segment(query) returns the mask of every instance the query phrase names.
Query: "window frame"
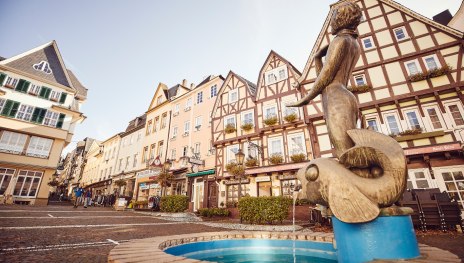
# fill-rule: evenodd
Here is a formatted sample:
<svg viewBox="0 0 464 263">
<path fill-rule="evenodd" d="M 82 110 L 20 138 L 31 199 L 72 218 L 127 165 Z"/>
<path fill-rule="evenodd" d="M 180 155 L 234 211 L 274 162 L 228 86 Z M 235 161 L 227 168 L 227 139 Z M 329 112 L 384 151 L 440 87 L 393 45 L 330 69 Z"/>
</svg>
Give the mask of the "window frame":
<svg viewBox="0 0 464 263">
<path fill-rule="evenodd" d="M 429 70 L 429 71 L 441 68 L 441 64 L 436 54 L 431 54 L 433 55 L 430 55 L 422 57 L 422 60 L 427 70 Z M 436 68 L 430 68 L 426 60 L 428 59 L 431 58 L 433 59 L 436 66 Z"/>
<path fill-rule="evenodd" d="M 196 104 L 201 104 L 203 101 L 203 91 L 199 91 L 196 95 L 197 95 L 196 98 Z"/>
<path fill-rule="evenodd" d="M 272 117 L 278 117 L 278 109 L 277 104 L 271 104 L 267 105 L 263 105 L 263 118 L 266 119 Z M 275 112 L 273 116 L 267 114 L 267 110 L 272 108 L 275 108 Z"/>
<path fill-rule="evenodd" d="M 404 109 L 402 110 L 408 129 L 421 129 L 424 131 L 425 131 L 425 127 L 418 109 L 416 108 L 411 108 L 407 109 Z M 416 127 L 412 127 L 412 125 L 411 125 L 408 113 L 412 113 L 410 112 L 414 113 L 419 126 L 418 128 Z"/>
<path fill-rule="evenodd" d="M 235 158 L 236 151 L 235 153 L 233 149 L 236 149 L 238 151 L 239 148 L 240 150 L 240 145 L 238 144 L 233 144 L 235 145 L 231 145 L 227 146 L 226 151 L 226 161 L 225 163 L 226 165 L 234 161 L 236 162 L 236 156 Z"/>
<path fill-rule="evenodd" d="M 404 64 L 405 68 L 408 73 L 409 77 L 410 76 L 417 74 L 422 73 L 422 69 L 418 60 L 419 59 L 412 59 L 414 60 L 409 60 L 404 62 Z M 414 73 L 411 72 L 409 66 L 408 68 L 408 64 L 411 64 L 409 63 L 414 63 L 416 67 L 417 71 L 418 72 Z"/>
<path fill-rule="evenodd" d="M 409 36 L 405 27 L 406 26 L 401 26 L 393 29 L 393 33 L 397 42 L 399 42 L 409 39 Z M 397 34 L 397 30 L 398 31 L 401 30 L 404 36 L 403 38 L 399 39 Z"/>
<path fill-rule="evenodd" d="M 401 124 L 402 123 L 398 120 L 400 119 L 397 112 L 387 112 L 383 113 L 383 118 L 384 118 L 387 130 L 389 133 L 387 134 L 393 134 L 397 135 L 399 133 L 403 131 Z M 398 129 L 398 132 L 393 132 L 388 121 L 388 117 L 391 116 L 393 116 L 395 119 L 396 124 Z"/>
<path fill-rule="evenodd" d="M 40 188 L 41 182 L 43 178 L 43 172 L 39 171 L 27 170 L 19 170 L 14 188 L 13 189 L 13 196 L 15 197 L 28 198 L 36 198 L 37 195 Z M 27 195 L 22 195 L 23 189 L 25 187 L 26 179 L 31 177 L 31 181 L 27 191 Z M 36 187 L 34 196 L 30 196 L 31 191 L 34 184 L 34 180 L 39 177 L 39 182 L 38 180 Z M 21 181 L 21 186 L 19 190 L 19 194 L 14 194 L 20 178 L 24 178 L 25 179 Z M 29 175 L 29 172 L 34 173 L 34 175 Z M 21 172 L 25 172 L 27 174 L 21 174 Z M 39 174 L 41 175 L 36 175 Z"/>
<path fill-rule="evenodd" d="M 231 103 L 235 103 L 239 100 L 239 96 L 238 89 L 233 90 L 229 91 L 228 96 L 228 101 L 229 105 Z M 232 100 L 234 93 L 235 95 L 235 100 Z"/>
<path fill-rule="evenodd" d="M 216 97 L 217 95 L 217 84 L 216 84 L 210 87 L 210 98 Z"/>
<path fill-rule="evenodd" d="M 361 42 L 362 46 L 364 50 L 371 50 L 376 48 L 375 44 L 373 40 L 373 37 L 372 36 L 368 36 L 363 38 L 362 37 Z M 371 47 L 366 47 L 366 43 L 365 40 L 369 40 L 369 41 L 371 45 Z"/>
<path fill-rule="evenodd" d="M 184 121 L 184 135 L 186 135 L 190 134 L 190 120 L 186 120 L 188 121 Z"/>
<path fill-rule="evenodd" d="M 254 110 L 247 110 L 249 111 L 245 111 L 241 113 L 241 125 L 250 123 L 254 125 Z M 251 122 L 247 122 L 246 115 L 248 115 L 251 114 Z"/>
<path fill-rule="evenodd" d="M 279 153 L 283 156 L 281 157 L 285 157 L 285 149 L 283 143 L 283 138 L 281 136 L 275 137 L 268 138 L 268 158 L 277 153 L 273 147 L 273 142 L 280 141 L 281 153 Z"/>
<path fill-rule="evenodd" d="M 367 81 L 365 75 L 366 74 L 357 74 L 353 76 L 354 82 L 354 83 L 356 86 L 367 85 Z M 360 84 L 359 84 L 357 80 L 359 79 L 362 79 L 362 81 L 364 83 Z"/>
<path fill-rule="evenodd" d="M 422 105 L 423 109 L 426 114 L 426 119 L 429 125 L 431 130 L 441 130 L 445 129 L 446 125 L 441 112 L 437 105 Z M 433 109 L 435 112 L 438 119 L 438 123 L 439 123 L 441 127 L 437 128 L 435 128 L 434 123 L 431 118 L 431 116 L 429 112 L 430 109 Z"/>
<path fill-rule="evenodd" d="M 51 151 L 51 148 L 52 150 L 54 140 L 52 139 L 36 136 L 31 136 L 28 144 L 26 150 L 26 156 L 41 158 L 48 159 Z M 39 143 L 42 143 L 41 148 L 43 149 L 38 149 L 39 145 Z M 34 148 L 36 149 L 31 149 L 32 146 L 36 147 Z M 46 147 L 48 147 L 48 151 L 47 149 Z"/>
<path fill-rule="evenodd" d="M 462 104 L 458 101 L 451 101 L 449 102 L 444 102 L 443 104 L 446 109 L 446 113 L 451 121 L 452 126 L 453 128 L 457 128 L 464 127 L 464 110 Z M 463 124 L 462 125 L 458 125 L 450 109 L 450 106 L 456 106 L 458 110 L 461 115 L 461 120 L 463 120 Z"/>
<path fill-rule="evenodd" d="M 300 132 L 298 133 L 288 134 L 287 136 L 288 152 L 289 150 L 288 155 L 290 156 L 294 154 L 298 154 L 302 153 L 306 155 L 307 155 L 306 141 L 305 139 L 304 132 Z M 299 149 L 298 152 L 294 151 L 295 150 L 292 143 L 293 143 L 292 139 L 294 138 L 301 138 L 302 142 L 302 149 Z"/>
<path fill-rule="evenodd" d="M 236 118 L 235 114 L 233 115 L 231 115 L 224 117 L 224 129 L 226 128 L 227 124 L 231 123 L 228 121 L 231 119 L 233 119 L 233 120 L 232 124 L 233 123 L 236 128 L 237 126 Z"/>
<path fill-rule="evenodd" d="M 23 153 L 25 149 L 28 137 L 28 135 L 11 131 L 9 131 L 3 130 L 0 135 L 0 152 L 19 155 Z M 15 142 L 13 143 L 10 141 L 14 138 L 11 137 L 14 135 L 16 134 Z M 9 138 L 4 138 L 4 136 L 6 136 L 9 135 Z"/>
</svg>

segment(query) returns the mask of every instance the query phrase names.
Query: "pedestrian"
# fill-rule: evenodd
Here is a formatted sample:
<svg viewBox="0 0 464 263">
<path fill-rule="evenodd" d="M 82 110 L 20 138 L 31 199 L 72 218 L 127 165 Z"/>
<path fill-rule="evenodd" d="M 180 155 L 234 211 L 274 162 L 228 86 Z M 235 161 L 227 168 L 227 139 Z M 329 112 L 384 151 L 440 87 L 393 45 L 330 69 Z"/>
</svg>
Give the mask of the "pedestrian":
<svg viewBox="0 0 464 263">
<path fill-rule="evenodd" d="M 83 188 L 79 187 L 76 187 L 74 191 L 75 191 L 75 195 L 76 199 L 74 204 L 74 208 L 77 208 L 80 203 L 82 202 Z"/>
<path fill-rule="evenodd" d="M 84 203 L 84 208 L 88 208 L 86 207 L 90 206 L 91 199 L 92 193 L 91 194 L 91 189 L 88 189 L 85 193 L 84 198 L 85 196 Z"/>
</svg>

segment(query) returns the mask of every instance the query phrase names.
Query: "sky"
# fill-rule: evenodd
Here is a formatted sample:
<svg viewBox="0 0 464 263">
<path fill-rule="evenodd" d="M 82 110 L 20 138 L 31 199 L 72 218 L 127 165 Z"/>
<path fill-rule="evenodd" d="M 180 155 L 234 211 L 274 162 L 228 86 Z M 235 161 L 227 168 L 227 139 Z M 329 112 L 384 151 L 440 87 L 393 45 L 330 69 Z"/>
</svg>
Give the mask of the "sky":
<svg viewBox="0 0 464 263">
<path fill-rule="evenodd" d="M 330 6 L 336 0 L 241 0 L 235 1 L 213 0 L 171 0 L 167 1 L 155 0 L 124 1 L 120 0 L 85 0 L 73 1 L 51 0 L 0 0 L 0 56 L 8 58 L 49 42 L 55 40 L 64 59 L 66 67 L 72 70 L 84 86 L 88 88 L 88 97 L 81 110 L 88 118 L 76 127 L 72 143 L 62 153 L 70 152 L 77 141 L 90 137 L 102 141 L 117 133 L 125 130 L 130 120 L 146 112 L 159 81 L 171 87 L 186 79 L 190 83 L 199 83 L 209 75 L 226 75 L 231 70 L 256 83 L 259 72 L 270 51 L 274 50 L 302 71 L 327 15 Z M 429 18 L 447 9 L 454 15 L 461 4 L 461 0 L 396 0 L 401 4 Z"/>
</svg>

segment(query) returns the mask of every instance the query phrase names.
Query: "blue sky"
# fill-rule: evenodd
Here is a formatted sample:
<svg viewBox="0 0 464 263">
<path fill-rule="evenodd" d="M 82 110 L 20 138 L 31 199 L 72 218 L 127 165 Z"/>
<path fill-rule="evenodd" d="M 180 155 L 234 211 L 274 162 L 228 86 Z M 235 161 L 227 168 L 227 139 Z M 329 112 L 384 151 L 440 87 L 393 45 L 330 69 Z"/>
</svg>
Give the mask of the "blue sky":
<svg viewBox="0 0 464 263">
<path fill-rule="evenodd" d="M 156 87 L 160 81 L 171 87 L 185 79 L 196 84 L 209 74 L 226 76 L 230 69 L 253 82 L 257 81 L 259 71 L 270 50 L 273 49 L 301 70 L 304 66 L 333 0 L 248 0 L 234 1 L 200 0 L 193 1 L 181 0 L 160 1 L 154 0 L 125 1 L 119 0 L 86 0 L 72 1 L 50 0 L 33 1 L 19 0 L 0 0 L 0 22 L 2 34 L 0 42 L 0 56 L 10 57 L 55 39 L 67 65 L 89 90 L 87 101 L 81 108 L 88 119 L 76 128 L 73 142 L 88 137 L 104 140 L 115 134 L 124 130 L 131 119 L 144 113 L 148 107 Z M 448 9 L 454 15 L 462 0 L 396 0 L 401 4 L 428 17 Z M 65 152 L 75 145 L 71 144 Z"/>
</svg>

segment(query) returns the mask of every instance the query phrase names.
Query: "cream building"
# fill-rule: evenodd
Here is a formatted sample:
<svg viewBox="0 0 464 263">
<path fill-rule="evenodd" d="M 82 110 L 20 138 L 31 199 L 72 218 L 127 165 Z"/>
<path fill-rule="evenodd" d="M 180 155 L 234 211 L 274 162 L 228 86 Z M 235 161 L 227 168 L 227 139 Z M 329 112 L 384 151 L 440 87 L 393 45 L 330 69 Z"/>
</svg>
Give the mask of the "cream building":
<svg viewBox="0 0 464 263">
<path fill-rule="evenodd" d="M 211 124 L 211 115 L 217 94 L 224 80 L 223 76 L 211 76 L 206 77 L 198 86 L 190 86 L 191 90 L 183 94 L 179 94 L 171 102 L 171 110 L 172 114 L 168 148 L 168 159 L 172 162 L 172 166 L 171 170 L 174 177 L 169 194 L 186 195 L 190 196 L 191 207 L 194 211 L 206 205 L 204 197 L 208 195 L 209 190 L 214 193 L 209 201 L 217 205 L 218 187 L 217 181 L 212 180 L 207 184 L 208 178 L 215 178 L 215 159 L 214 148 L 212 147 Z"/>
<path fill-rule="evenodd" d="M 87 90 L 77 79 L 73 73 L 67 69 L 55 41 L 46 44 L 7 59 L 0 61 L 0 194 L 2 201 L 20 203 L 35 205 L 46 205 L 50 187 L 46 184 L 51 181 L 58 165 L 62 149 L 71 142 L 75 126 L 86 118 L 80 111 L 81 104 L 86 100 Z"/>
<path fill-rule="evenodd" d="M 103 148 L 100 141 L 94 140 L 91 145 L 86 155 L 86 160 L 83 172 L 82 178 L 76 186 L 84 187 L 85 186 L 92 185 L 95 187 L 99 187 L 103 190 L 108 188 L 108 181 L 104 181 L 101 175 L 100 170 L 103 157 Z"/>
</svg>

